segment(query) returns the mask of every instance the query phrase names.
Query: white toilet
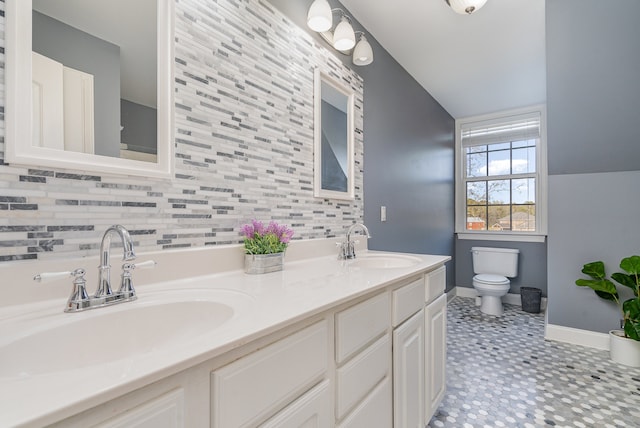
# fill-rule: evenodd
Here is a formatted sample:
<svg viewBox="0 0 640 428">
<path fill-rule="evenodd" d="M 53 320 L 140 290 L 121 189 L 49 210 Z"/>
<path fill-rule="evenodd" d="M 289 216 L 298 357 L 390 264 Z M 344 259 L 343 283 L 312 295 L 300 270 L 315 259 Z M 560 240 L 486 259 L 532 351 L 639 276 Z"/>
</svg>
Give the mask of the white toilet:
<svg viewBox="0 0 640 428">
<path fill-rule="evenodd" d="M 519 250 L 515 249 L 482 247 L 471 247 L 473 268 L 475 274 L 472 283 L 481 300 L 480 310 L 484 313 L 500 317 L 503 313 L 503 307 L 501 298 L 509 292 L 510 288 L 510 282 L 508 278 L 512 278 L 517 276 L 517 266 Z"/>
</svg>

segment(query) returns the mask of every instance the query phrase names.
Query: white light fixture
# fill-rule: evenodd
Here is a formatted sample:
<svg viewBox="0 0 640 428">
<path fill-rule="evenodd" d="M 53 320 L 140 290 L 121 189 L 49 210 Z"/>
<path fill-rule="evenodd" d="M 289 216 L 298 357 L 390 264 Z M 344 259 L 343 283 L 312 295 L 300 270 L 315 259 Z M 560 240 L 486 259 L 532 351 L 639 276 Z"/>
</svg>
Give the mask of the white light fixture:
<svg viewBox="0 0 640 428">
<path fill-rule="evenodd" d="M 312 4 L 308 12 L 307 21 L 308 27 L 317 32 L 322 32 L 330 30 L 333 24 L 332 19 L 332 10 L 327 0 L 315 0 Z"/>
<path fill-rule="evenodd" d="M 353 64 L 361 66 L 371 64 L 373 60 L 373 51 L 371 46 L 362 32 L 358 30 L 358 33 L 362 33 L 356 45 L 356 33 L 351 24 L 351 19 L 341 8 L 331 9 L 328 0 L 314 0 L 309 8 L 307 16 L 307 24 L 309 28 L 316 32 L 335 49 L 341 53 L 347 55 L 353 54 Z M 339 22 L 333 30 L 333 13 L 339 13 L 341 18 Z"/>
<path fill-rule="evenodd" d="M 371 46 L 367 40 L 364 34 L 362 34 L 359 40 L 354 49 L 353 54 L 353 64 L 360 66 L 370 65 L 373 61 L 373 51 Z"/>
<path fill-rule="evenodd" d="M 462 14 L 471 14 L 483 7 L 487 0 L 445 0 L 448 5 L 457 13 Z"/>
<path fill-rule="evenodd" d="M 347 51 L 351 49 L 355 46 L 355 34 L 353 29 L 346 16 L 342 16 L 340 23 L 337 25 L 333 35 L 333 45 L 336 50 L 343 51 Z"/>
</svg>

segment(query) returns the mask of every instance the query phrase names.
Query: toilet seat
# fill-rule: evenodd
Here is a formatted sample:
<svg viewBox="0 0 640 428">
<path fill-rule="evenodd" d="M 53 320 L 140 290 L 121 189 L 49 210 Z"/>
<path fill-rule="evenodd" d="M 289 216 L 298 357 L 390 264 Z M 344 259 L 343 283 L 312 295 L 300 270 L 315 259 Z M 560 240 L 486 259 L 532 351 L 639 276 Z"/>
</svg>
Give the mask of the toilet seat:
<svg viewBox="0 0 640 428">
<path fill-rule="evenodd" d="M 505 277 L 500 275 L 490 274 L 478 274 L 473 277 L 473 280 L 479 283 L 491 286 L 496 286 L 510 284 L 509 279 Z"/>
</svg>

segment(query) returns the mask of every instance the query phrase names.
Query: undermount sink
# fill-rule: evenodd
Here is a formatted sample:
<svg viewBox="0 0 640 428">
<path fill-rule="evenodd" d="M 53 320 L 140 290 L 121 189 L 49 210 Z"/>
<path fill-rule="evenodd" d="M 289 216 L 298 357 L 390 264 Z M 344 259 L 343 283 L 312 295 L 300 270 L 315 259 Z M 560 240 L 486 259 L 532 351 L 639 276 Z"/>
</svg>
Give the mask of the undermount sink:
<svg viewBox="0 0 640 428">
<path fill-rule="evenodd" d="M 16 323 L 10 330 L 20 333 L 4 338 L 0 343 L 0 378 L 10 378 L 41 375 L 98 365 L 154 352 L 168 351 L 173 347 L 183 345 L 220 328 L 230 321 L 241 307 L 251 300 L 251 296 L 233 290 L 217 289 L 191 289 L 176 291 L 162 291 L 139 295 L 138 300 L 110 307 L 72 314 L 62 313 L 62 308 L 54 314 L 40 314 L 36 312 Z M 6 324 L 0 331 L 5 331 Z"/>
<path fill-rule="evenodd" d="M 420 263 L 420 259 L 412 256 L 405 255 L 371 254 L 367 254 L 363 255 L 357 255 L 356 259 L 349 262 L 349 266 L 370 269 L 378 269 L 401 268 L 410 267 Z"/>
</svg>

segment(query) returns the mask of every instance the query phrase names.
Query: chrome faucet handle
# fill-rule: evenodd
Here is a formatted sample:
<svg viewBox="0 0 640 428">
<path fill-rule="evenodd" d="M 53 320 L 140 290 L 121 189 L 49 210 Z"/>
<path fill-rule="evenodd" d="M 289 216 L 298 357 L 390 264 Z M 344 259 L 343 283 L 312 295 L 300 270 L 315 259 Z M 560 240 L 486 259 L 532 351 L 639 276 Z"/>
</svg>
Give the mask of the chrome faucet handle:
<svg viewBox="0 0 640 428">
<path fill-rule="evenodd" d="M 136 269 L 148 269 L 153 268 L 158 264 L 153 260 L 148 260 L 148 261 L 137 263 L 131 263 L 127 262 L 122 265 L 122 273 L 121 284 L 118 293 L 122 295 L 125 300 L 132 300 L 136 299 L 135 290 L 133 284 L 132 271 Z"/>
<path fill-rule="evenodd" d="M 335 242 L 336 246 L 339 250 L 338 255 L 338 260 L 343 260 L 347 258 L 348 250 L 348 246 L 349 246 L 347 241 L 342 241 L 344 242 Z"/>
<path fill-rule="evenodd" d="M 86 291 L 86 282 L 85 278 L 86 270 L 79 268 L 72 271 L 42 273 L 34 276 L 33 280 L 37 282 L 48 282 L 70 277 L 74 277 L 72 292 L 65 307 L 65 312 L 76 312 L 90 307 L 91 303 L 90 299 Z"/>
</svg>

